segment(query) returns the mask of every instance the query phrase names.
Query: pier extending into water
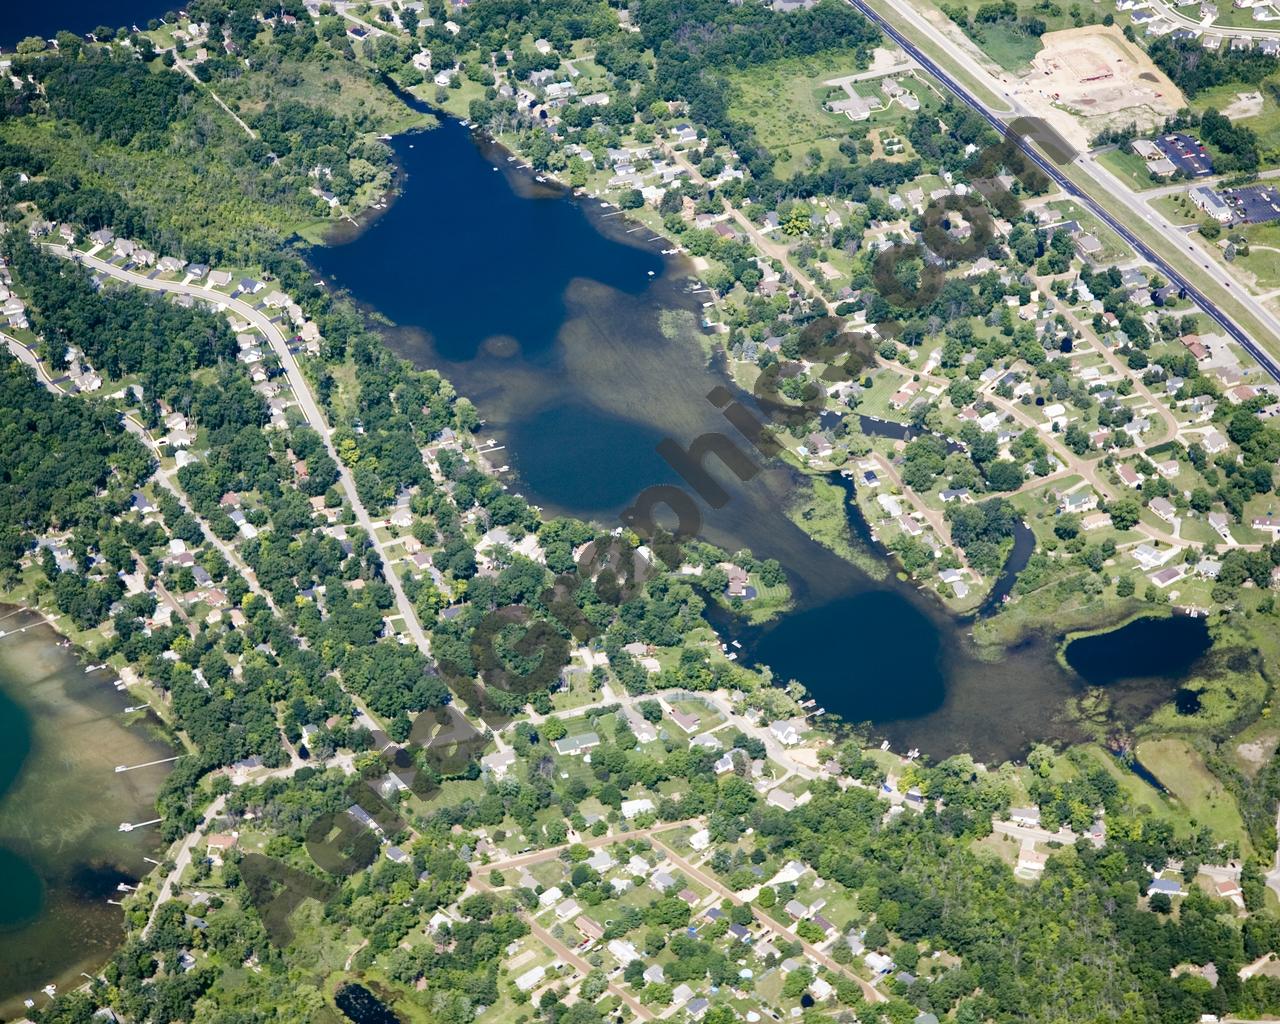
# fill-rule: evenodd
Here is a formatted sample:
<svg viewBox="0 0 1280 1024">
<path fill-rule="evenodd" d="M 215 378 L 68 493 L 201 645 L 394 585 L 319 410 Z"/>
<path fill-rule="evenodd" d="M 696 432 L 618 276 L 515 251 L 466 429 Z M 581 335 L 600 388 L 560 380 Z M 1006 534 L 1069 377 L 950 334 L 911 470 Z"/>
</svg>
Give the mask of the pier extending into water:
<svg viewBox="0 0 1280 1024">
<path fill-rule="evenodd" d="M 147 767 L 174 762 L 184 755 L 175 755 L 175 756 L 159 759 L 133 765 L 117 765 L 114 770 L 117 773 L 125 772 Z"/>
<path fill-rule="evenodd" d="M 124 822 L 119 825 L 118 831 L 123 832 L 130 832 L 137 829 L 160 823 L 164 819 L 160 818 L 134 823 Z"/>
</svg>

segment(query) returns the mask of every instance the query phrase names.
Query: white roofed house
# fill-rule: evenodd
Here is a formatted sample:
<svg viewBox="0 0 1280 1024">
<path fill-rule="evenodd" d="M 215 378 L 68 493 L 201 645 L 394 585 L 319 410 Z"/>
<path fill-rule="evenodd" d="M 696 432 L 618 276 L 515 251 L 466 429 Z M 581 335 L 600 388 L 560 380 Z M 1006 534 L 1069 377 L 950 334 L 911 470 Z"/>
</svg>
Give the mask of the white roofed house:
<svg viewBox="0 0 1280 1024">
<path fill-rule="evenodd" d="M 804 719 L 795 718 L 777 720 L 770 724 L 769 728 L 771 733 L 777 740 L 785 745 L 794 745 L 799 743 L 801 735 L 805 728 Z"/>
<path fill-rule="evenodd" d="M 650 813 L 656 809 L 652 800 L 647 798 L 635 799 L 622 801 L 620 808 L 622 816 L 628 820 L 643 814 Z"/>
</svg>

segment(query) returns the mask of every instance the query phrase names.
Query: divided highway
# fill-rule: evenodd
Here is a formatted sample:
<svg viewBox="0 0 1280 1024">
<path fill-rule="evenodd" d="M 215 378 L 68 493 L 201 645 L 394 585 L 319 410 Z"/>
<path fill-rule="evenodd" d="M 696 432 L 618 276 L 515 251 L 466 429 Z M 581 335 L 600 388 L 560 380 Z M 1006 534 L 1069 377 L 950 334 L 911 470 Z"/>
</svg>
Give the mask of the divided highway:
<svg viewBox="0 0 1280 1024">
<path fill-rule="evenodd" d="M 1215 324 L 1247 351 L 1273 380 L 1280 383 L 1280 364 L 1198 288 L 1177 271 L 1159 254 L 1081 189 L 1054 163 L 1042 155 L 1021 136 L 1009 131 L 1009 125 L 990 110 L 950 74 L 924 53 L 864 0 L 847 1 L 963 102 L 977 112 L 1000 134 L 1009 138 L 1064 192 L 1078 201 L 1119 236 L 1141 256 L 1159 270 L 1168 281 L 1183 290 Z"/>
</svg>

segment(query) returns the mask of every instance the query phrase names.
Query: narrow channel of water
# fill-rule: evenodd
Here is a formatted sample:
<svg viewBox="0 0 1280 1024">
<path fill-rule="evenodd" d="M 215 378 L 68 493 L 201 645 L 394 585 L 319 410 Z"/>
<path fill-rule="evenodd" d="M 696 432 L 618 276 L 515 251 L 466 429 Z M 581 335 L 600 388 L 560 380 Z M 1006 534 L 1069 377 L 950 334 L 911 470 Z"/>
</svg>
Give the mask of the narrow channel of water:
<svg viewBox="0 0 1280 1024">
<path fill-rule="evenodd" d="M 62 646 L 56 633 L 30 614 L 0 604 L 4 634 L 0 641 L 0 1018 L 21 1016 L 23 997 L 43 998 L 37 991 L 50 982 L 65 990 L 84 981 L 79 972 L 96 970 L 124 937 L 123 912 L 107 901 L 120 899 L 119 883 L 134 883 L 152 868 L 144 858 L 156 855 L 160 845 L 154 828 L 119 833 L 119 823 L 150 820 L 167 765 L 116 773 L 115 766 L 139 764 L 169 756 L 173 750 L 159 735 L 159 723 L 147 713 L 123 714 L 131 698 L 115 689 L 111 671 L 88 673 L 74 650 Z"/>
</svg>

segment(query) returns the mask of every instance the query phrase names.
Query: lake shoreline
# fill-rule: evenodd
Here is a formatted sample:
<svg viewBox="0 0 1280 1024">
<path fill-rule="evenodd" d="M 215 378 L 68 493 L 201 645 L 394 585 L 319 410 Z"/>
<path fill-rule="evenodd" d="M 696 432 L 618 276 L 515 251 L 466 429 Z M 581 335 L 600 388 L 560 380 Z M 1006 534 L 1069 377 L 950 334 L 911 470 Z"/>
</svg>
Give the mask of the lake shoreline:
<svg viewBox="0 0 1280 1024">
<path fill-rule="evenodd" d="M 501 479 L 546 511 L 610 525 L 643 486 L 685 484 L 656 450 L 664 436 L 683 447 L 700 434 L 721 433 L 755 459 L 754 477 L 734 485 L 730 504 L 705 513 L 702 536 L 730 552 L 742 549 L 781 562 L 792 588 L 793 608 L 762 625 L 746 626 L 707 610 L 741 645 L 742 663 L 770 665 L 780 683 L 796 678 L 821 705 L 851 722 L 868 721 L 896 746 L 918 748 L 940 757 L 966 749 L 986 761 L 1021 757 L 1036 741 L 1071 742 L 1080 738 L 1061 713 L 1085 687 L 1057 661 L 1053 621 L 1041 621 L 995 651 L 969 634 L 992 620 L 976 613 L 957 615 L 926 587 L 895 578 L 896 565 L 878 544 L 866 554 L 884 569 L 871 575 L 817 540 L 786 508 L 819 476 L 784 460 L 760 461 L 704 397 L 713 386 L 737 388 L 720 359 L 708 358 L 704 344 L 659 328 L 665 308 L 698 310 L 694 268 L 664 251 L 672 244 L 625 219 L 625 212 L 544 180 L 498 143 L 439 111 L 440 125 L 391 140 L 401 167 L 396 200 L 338 244 L 310 249 L 308 263 L 382 326 L 384 343 L 414 366 L 437 371 L 474 402 L 509 471 Z M 426 229 L 451 240 L 448 265 L 426 279 L 406 273 Z M 1004 706 L 1006 727 L 992 731 L 991 708 Z M 1017 578 L 1003 572 L 991 586 L 1011 589 Z M 494 264 L 493 238 L 502 238 L 502 262 Z M 487 265 L 496 268 L 501 286 L 491 288 Z M 456 196 L 459 201 L 441 206 L 439 195 Z"/>
<path fill-rule="evenodd" d="M 165 846 L 155 831 L 119 832 L 120 821 L 140 821 L 153 816 L 156 796 L 171 766 L 162 765 L 121 773 L 116 765 L 146 763 L 173 752 L 164 722 L 149 707 L 143 719 L 122 714 L 133 698 L 110 683 L 101 667 L 94 670 L 90 652 L 74 643 L 45 612 L 28 604 L 0 604 L 4 624 L 14 623 L 0 639 L 0 693 L 23 713 L 31 744 L 0 794 L 0 849 L 30 868 L 42 891 L 31 892 L 32 879 L 0 879 L 0 918 L 35 896 L 34 913 L 0 926 L 0 1017 L 21 1016 L 24 998 L 43 999 L 38 990 L 51 982 L 61 990 L 80 987 L 83 972 L 95 971 L 108 960 L 127 932 L 123 910 L 107 901 L 119 899 L 118 884 L 138 884 L 152 869 L 147 857 L 157 858 Z M 12 712 L 1 725 L 13 727 Z"/>
</svg>

